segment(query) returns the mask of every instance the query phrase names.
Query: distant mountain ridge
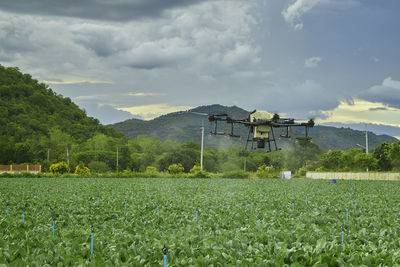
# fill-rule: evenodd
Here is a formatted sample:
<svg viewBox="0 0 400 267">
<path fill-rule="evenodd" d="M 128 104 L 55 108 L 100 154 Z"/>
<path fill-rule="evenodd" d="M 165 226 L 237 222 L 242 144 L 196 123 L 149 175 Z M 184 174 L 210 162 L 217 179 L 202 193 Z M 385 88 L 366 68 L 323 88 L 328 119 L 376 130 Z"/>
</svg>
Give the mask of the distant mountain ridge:
<svg viewBox="0 0 400 267">
<path fill-rule="evenodd" d="M 140 135 L 157 136 L 163 141 L 169 139 L 182 142 L 189 141 L 193 141 L 200 142 L 200 127 L 204 125 L 206 134 L 212 130 L 206 114 L 227 113 L 233 118 L 239 119 L 248 117 L 249 112 L 239 107 L 235 106 L 228 107 L 223 105 L 215 104 L 216 105 L 200 106 L 187 111 L 183 111 L 166 114 L 149 121 L 136 119 L 132 119 L 111 125 L 115 129 L 122 132 L 129 138 L 134 138 Z M 365 144 L 365 135 L 363 131 L 359 131 L 348 128 L 338 128 L 327 126 L 317 126 L 310 129 L 309 133 L 315 143 L 323 150 L 347 149 L 357 147 L 357 144 Z M 209 147 L 225 147 L 234 144 L 244 144 L 244 139 L 238 139 L 221 136 L 213 136 L 205 135 L 205 145 Z M 371 149 L 383 142 L 390 142 L 398 140 L 388 135 L 377 135 L 368 131 L 369 139 L 369 146 Z M 246 127 L 238 125 L 235 129 L 236 134 L 243 136 L 247 136 L 248 130 Z M 296 128 L 292 130 L 292 137 L 303 136 L 303 129 Z M 290 141 L 284 140 L 278 140 L 278 145 L 282 147 L 288 146 Z"/>
</svg>

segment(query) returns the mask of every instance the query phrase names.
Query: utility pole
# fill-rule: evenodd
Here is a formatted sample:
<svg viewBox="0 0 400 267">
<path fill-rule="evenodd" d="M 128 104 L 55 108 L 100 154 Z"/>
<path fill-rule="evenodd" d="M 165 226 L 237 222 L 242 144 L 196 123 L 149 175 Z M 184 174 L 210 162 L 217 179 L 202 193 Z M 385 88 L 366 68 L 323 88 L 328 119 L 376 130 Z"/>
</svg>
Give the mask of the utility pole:
<svg viewBox="0 0 400 267">
<path fill-rule="evenodd" d="M 67 164 L 69 167 L 69 152 L 68 145 L 66 149 L 67 149 Z"/>
<path fill-rule="evenodd" d="M 119 155 L 118 151 L 119 153 L 118 147 L 117 145 L 117 155 L 116 164 L 117 176 L 118 174 L 119 160 L 118 155 L 119 157 Z"/>
<path fill-rule="evenodd" d="M 201 167 L 200 165 L 202 171 L 203 169 L 203 157 L 204 141 L 204 126 L 201 127 L 202 132 L 201 143 L 201 157 L 200 161 Z"/>
<path fill-rule="evenodd" d="M 367 124 L 365 124 L 365 131 L 366 143 L 365 148 L 366 146 L 366 154 L 370 153 L 369 152 L 368 145 L 368 135 L 367 128 Z"/>
<path fill-rule="evenodd" d="M 368 156 L 369 151 L 368 150 L 368 135 L 367 128 L 367 124 L 365 124 L 365 132 L 366 144 L 365 148 L 366 146 L 366 153 Z M 367 172 L 369 171 L 368 166 L 366 170 Z"/>
</svg>

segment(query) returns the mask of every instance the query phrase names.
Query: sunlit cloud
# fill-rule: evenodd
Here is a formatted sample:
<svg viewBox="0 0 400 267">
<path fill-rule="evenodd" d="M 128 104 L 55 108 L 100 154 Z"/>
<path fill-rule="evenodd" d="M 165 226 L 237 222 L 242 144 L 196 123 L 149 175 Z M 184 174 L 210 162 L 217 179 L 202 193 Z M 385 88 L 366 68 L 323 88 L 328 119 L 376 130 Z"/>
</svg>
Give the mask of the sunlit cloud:
<svg viewBox="0 0 400 267">
<path fill-rule="evenodd" d="M 68 77 L 54 78 L 42 80 L 40 81 L 46 84 L 72 84 L 80 84 L 84 83 L 99 84 L 112 84 L 115 82 L 111 81 L 98 79 L 92 78 L 80 77 L 76 77 L 70 76 Z"/>
<path fill-rule="evenodd" d="M 151 93 L 141 92 L 137 92 L 135 93 L 128 93 L 125 95 L 129 96 L 138 97 L 155 96 L 164 96 L 167 94 L 163 93 Z"/>
<path fill-rule="evenodd" d="M 380 124 L 392 126 L 396 127 L 400 127 L 400 109 L 389 106 L 383 103 L 377 102 L 372 102 L 364 100 L 359 99 L 355 99 L 351 102 L 342 101 L 335 109 L 327 111 L 322 111 L 322 114 L 326 117 L 323 119 L 318 119 L 317 122 L 320 123 L 336 122 L 339 123 L 367 123 Z"/>
<path fill-rule="evenodd" d="M 122 108 L 118 108 L 118 110 L 121 110 L 126 111 L 130 113 L 134 116 L 139 116 L 143 118 L 145 120 L 150 120 L 162 115 L 173 112 L 188 110 L 194 108 L 190 106 L 172 106 L 168 104 L 164 103 L 160 103 L 162 104 L 156 104 L 144 105 L 129 107 Z"/>
</svg>

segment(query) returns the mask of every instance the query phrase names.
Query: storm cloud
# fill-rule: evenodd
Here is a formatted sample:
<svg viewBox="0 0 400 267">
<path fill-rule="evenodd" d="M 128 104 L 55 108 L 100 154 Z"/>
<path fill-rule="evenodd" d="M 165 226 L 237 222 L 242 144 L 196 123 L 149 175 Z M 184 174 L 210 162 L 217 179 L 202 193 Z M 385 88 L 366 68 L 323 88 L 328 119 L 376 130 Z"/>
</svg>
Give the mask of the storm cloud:
<svg viewBox="0 0 400 267">
<path fill-rule="evenodd" d="M 361 98 L 373 102 L 380 102 L 385 104 L 391 107 L 400 108 L 400 81 L 394 80 L 390 77 L 386 77 L 380 85 L 376 85 L 360 93 L 359 96 Z"/>
<path fill-rule="evenodd" d="M 158 17 L 162 15 L 164 11 L 172 8 L 189 6 L 204 1 L 204 0 L 123 0 L 108 1 L 100 0 L 36 0 L 27 1 L 21 0 L 2 0 L 0 3 L 0 9 L 11 12 L 26 14 L 34 14 L 48 16 L 59 16 L 72 17 L 84 19 L 102 20 L 111 21 L 123 22 L 142 19 L 152 17 Z"/>
<path fill-rule="evenodd" d="M 390 95 L 398 92 L 388 82 L 380 83 L 387 77 L 392 77 L 391 82 L 400 80 L 396 71 L 399 67 L 397 30 L 398 15 L 394 11 L 399 4 L 392 0 L 378 8 L 372 2 L 363 4 L 354 0 L 271 0 L 161 1 L 150 0 L 144 1 L 38 1 L 0 1 L 0 64 L 18 67 L 40 81 L 48 84 L 54 91 L 70 98 L 89 113 L 104 123 L 110 123 L 110 116 L 114 123 L 126 119 L 129 113 L 118 112 L 124 110 L 134 115 L 145 114 L 149 118 L 180 107 L 191 107 L 210 104 L 236 105 L 249 110 L 255 109 L 284 113 L 292 117 L 312 117 L 334 109 L 343 100 L 350 100 L 355 97 L 395 105 L 398 100 Z M 293 31 L 297 24 L 301 24 L 302 31 Z M 374 56 L 380 61 L 372 61 Z"/>
</svg>

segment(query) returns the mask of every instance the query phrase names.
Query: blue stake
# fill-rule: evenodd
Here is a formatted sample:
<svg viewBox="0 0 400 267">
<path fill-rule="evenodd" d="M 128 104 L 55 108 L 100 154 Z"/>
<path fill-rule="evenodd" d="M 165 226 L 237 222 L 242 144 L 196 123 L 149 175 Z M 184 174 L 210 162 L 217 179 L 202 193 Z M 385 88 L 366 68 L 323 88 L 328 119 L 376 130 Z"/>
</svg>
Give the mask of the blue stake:
<svg viewBox="0 0 400 267">
<path fill-rule="evenodd" d="M 260 219 L 258 219 L 258 227 L 260 227 Z"/>
<path fill-rule="evenodd" d="M 342 231 L 342 235 L 341 244 L 345 243 L 344 242 L 344 231 Z"/>
<path fill-rule="evenodd" d="M 267 199 L 267 194 L 265 192 L 265 202 Z"/>
<path fill-rule="evenodd" d="M 159 216 L 159 205 L 157 205 L 157 216 Z"/>
<path fill-rule="evenodd" d="M 306 205 L 308 205 L 308 201 L 307 194 L 306 195 Z"/>
<path fill-rule="evenodd" d="M 198 220 L 198 211 L 196 209 L 196 223 Z"/>
<path fill-rule="evenodd" d="M 124 208 L 124 212 L 126 212 L 126 199 L 125 201 Z"/>
<path fill-rule="evenodd" d="M 23 222 L 25 222 L 25 211 L 23 211 Z"/>
<path fill-rule="evenodd" d="M 9 216 L 9 208 L 7 204 L 7 216 Z"/>
<path fill-rule="evenodd" d="M 164 254 L 164 267 L 167 267 L 167 256 L 168 255 Z"/>
<path fill-rule="evenodd" d="M 346 222 L 348 222 L 348 208 L 346 208 Z"/>
<path fill-rule="evenodd" d="M 94 234 L 92 230 L 91 235 L 91 254 L 93 254 L 93 244 Z"/>
<path fill-rule="evenodd" d="M 292 202 L 292 210 L 294 210 L 294 202 Z"/>
<path fill-rule="evenodd" d="M 355 198 L 354 206 L 356 209 L 357 204 L 356 200 Z"/>
<path fill-rule="evenodd" d="M 53 226 L 52 233 L 54 237 L 55 234 L 55 222 L 53 219 Z"/>
</svg>

